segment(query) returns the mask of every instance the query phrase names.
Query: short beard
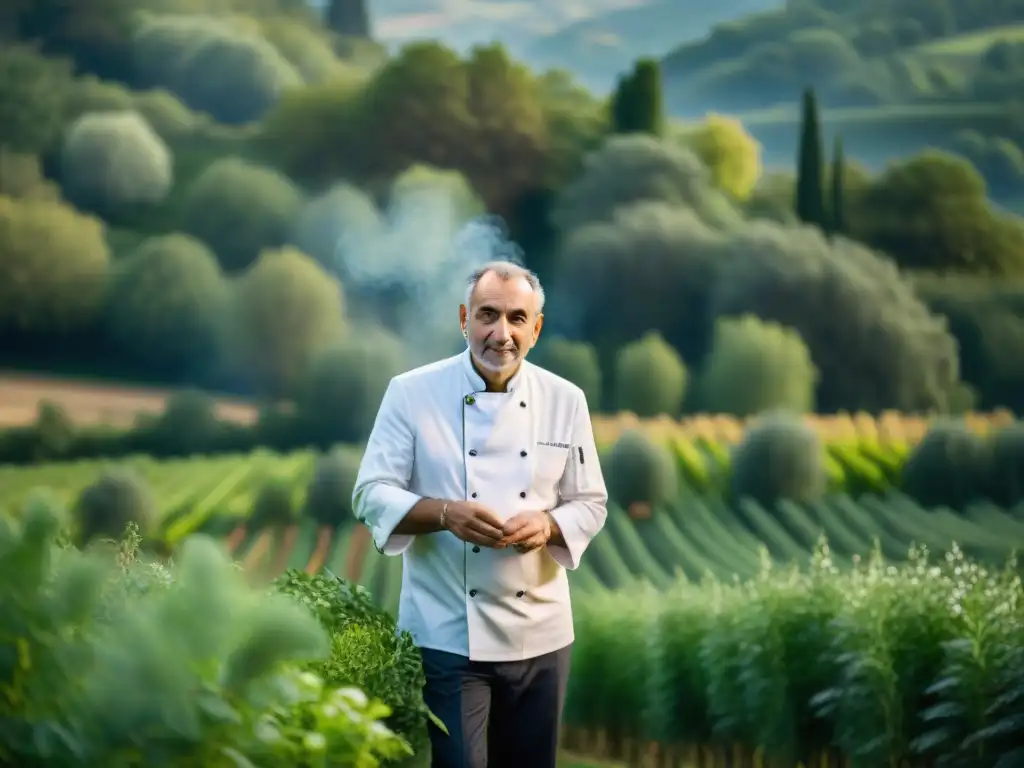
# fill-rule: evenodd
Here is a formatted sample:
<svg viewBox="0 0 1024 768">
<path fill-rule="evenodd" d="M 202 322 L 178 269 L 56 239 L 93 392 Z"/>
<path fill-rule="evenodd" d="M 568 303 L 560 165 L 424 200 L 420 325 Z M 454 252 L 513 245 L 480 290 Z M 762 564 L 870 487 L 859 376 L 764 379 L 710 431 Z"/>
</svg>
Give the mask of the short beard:
<svg viewBox="0 0 1024 768">
<path fill-rule="evenodd" d="M 467 339 L 467 345 L 474 361 L 481 367 L 493 373 L 501 373 L 509 370 L 515 367 L 522 360 L 518 348 L 515 348 L 515 356 L 509 360 L 509 362 L 503 365 L 494 364 L 484 359 L 482 354 L 478 355 L 471 344 Z M 485 346 L 482 351 L 486 351 L 487 347 Z"/>
</svg>

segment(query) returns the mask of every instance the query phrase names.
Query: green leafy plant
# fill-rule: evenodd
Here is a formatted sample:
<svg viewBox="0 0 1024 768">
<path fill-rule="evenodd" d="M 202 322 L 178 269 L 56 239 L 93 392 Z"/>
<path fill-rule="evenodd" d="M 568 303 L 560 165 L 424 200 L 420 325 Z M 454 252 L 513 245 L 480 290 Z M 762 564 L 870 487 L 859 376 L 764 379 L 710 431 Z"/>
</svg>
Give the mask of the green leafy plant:
<svg viewBox="0 0 1024 768">
<path fill-rule="evenodd" d="M 57 515 L 38 499 L 27 510 L 21 526 L 0 519 L 0 698 L 0 764 L 63 768 L 156 766 L 160 768 L 236 768 L 253 765 L 274 768 L 299 765 L 371 767 L 412 753 L 408 743 L 379 722 L 391 714 L 390 707 L 350 686 L 333 685 L 302 667 L 329 654 L 330 638 L 310 613 L 287 596 L 250 589 L 237 569 L 213 541 L 202 536 L 185 540 L 178 560 L 162 569 L 138 556 L 137 530 L 132 530 L 118 548 L 100 544 L 85 551 L 57 543 Z"/>
<path fill-rule="evenodd" d="M 427 750 L 426 726 L 429 719 L 445 731 L 445 725 L 433 716 L 423 701 L 422 690 L 425 682 L 420 655 L 409 633 L 397 631 L 394 618 L 374 605 L 368 591 L 359 585 L 338 578 L 329 573 L 312 575 L 296 569 L 290 569 L 275 581 L 276 590 L 292 596 L 309 609 L 332 639 L 329 658 L 311 661 L 307 667 L 332 685 L 357 686 L 388 705 L 392 712 L 385 722 L 409 742 L 418 757 Z"/>
</svg>

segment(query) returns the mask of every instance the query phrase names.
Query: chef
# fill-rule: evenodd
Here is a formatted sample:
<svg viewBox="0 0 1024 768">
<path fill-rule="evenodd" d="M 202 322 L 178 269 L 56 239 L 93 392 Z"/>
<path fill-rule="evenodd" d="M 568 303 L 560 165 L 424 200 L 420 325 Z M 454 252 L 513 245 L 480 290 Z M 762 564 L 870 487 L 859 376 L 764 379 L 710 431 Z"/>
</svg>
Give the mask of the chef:
<svg viewBox="0 0 1024 768">
<path fill-rule="evenodd" d="M 555 768 L 560 723 L 574 638 L 567 570 L 576 569 L 589 543 L 605 524 L 607 492 L 599 464 L 587 401 L 579 387 L 524 360 L 542 332 L 544 293 L 536 275 L 515 264 L 496 261 L 472 273 L 459 314 L 467 349 L 461 354 L 401 374 L 391 379 L 372 427 L 353 492 L 354 514 L 370 528 L 376 547 L 387 556 L 403 555 L 403 574 L 398 623 L 420 647 L 426 679 L 424 700 L 449 733 L 430 725 L 432 768 Z"/>
</svg>

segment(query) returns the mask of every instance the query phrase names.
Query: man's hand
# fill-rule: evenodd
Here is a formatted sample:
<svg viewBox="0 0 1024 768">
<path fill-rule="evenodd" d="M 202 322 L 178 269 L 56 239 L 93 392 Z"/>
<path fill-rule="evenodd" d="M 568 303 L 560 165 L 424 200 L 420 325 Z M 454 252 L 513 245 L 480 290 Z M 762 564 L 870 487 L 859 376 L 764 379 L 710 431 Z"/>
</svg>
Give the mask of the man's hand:
<svg viewBox="0 0 1024 768">
<path fill-rule="evenodd" d="M 546 511 L 535 511 L 533 512 L 523 512 L 510 518 L 504 525 L 504 535 L 501 541 L 501 545 L 515 547 L 516 551 L 523 553 L 529 552 L 547 544 L 553 533 L 552 519 Z"/>
<path fill-rule="evenodd" d="M 445 528 L 461 540 L 481 546 L 502 548 L 501 540 L 504 534 L 501 520 L 488 508 L 478 503 L 465 501 L 454 501 L 448 503 L 444 524 Z"/>
</svg>

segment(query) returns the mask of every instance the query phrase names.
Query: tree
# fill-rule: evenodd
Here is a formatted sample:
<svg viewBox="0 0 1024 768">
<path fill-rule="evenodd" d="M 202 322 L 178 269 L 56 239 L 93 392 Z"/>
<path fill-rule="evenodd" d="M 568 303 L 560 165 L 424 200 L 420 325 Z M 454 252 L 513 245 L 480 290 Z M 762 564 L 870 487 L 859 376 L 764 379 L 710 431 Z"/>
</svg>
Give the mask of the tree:
<svg viewBox="0 0 1024 768">
<path fill-rule="evenodd" d="M 290 240 L 293 225 L 302 209 L 304 195 L 292 181 L 277 171 L 230 156 L 217 159 L 193 182 L 185 194 L 183 215 L 185 232 L 205 242 L 213 249 L 226 272 L 237 272 L 248 267 L 263 249 L 280 247 Z"/>
<path fill-rule="evenodd" d="M 469 88 L 469 110 L 474 123 L 470 139 L 473 156 L 454 168 L 465 175 L 471 186 L 486 202 L 487 210 L 510 219 L 520 198 L 543 185 L 547 172 L 550 142 L 547 120 L 541 103 L 539 86 L 531 71 L 524 65 L 513 60 L 503 46 L 494 44 L 475 48 L 465 63 Z"/>
<path fill-rule="evenodd" d="M 201 242 L 180 233 L 148 238 L 130 256 L 119 262 L 119 268 L 109 293 L 107 315 L 110 338 L 122 354 L 155 370 L 174 375 L 206 372 L 222 350 L 224 322 L 227 309 L 228 287 L 213 253 Z"/>
<path fill-rule="evenodd" d="M 136 204 L 155 204 L 163 201 L 173 184 L 173 159 L 169 148 L 138 113 L 133 111 L 91 113 L 83 115 L 74 122 L 66 134 L 61 161 L 62 181 L 68 199 L 84 209 L 110 212 L 124 206 Z"/>
<path fill-rule="evenodd" d="M 326 24 L 332 31 L 341 36 L 348 37 L 371 38 L 371 28 L 367 0 L 330 0 L 326 14 Z"/>
<path fill-rule="evenodd" d="M 740 223 L 742 218 L 726 195 L 712 186 L 709 172 L 695 152 L 682 146 L 647 135 L 635 134 L 626 136 L 612 136 L 600 148 L 586 157 L 583 172 L 561 190 L 553 212 L 553 219 L 564 236 L 584 224 L 611 221 L 618 208 L 642 202 L 662 202 L 687 207 L 712 226 L 726 228 Z"/>
<path fill-rule="evenodd" d="M 646 133 L 654 135 L 663 135 L 665 120 L 660 66 L 656 60 L 645 58 L 637 61 L 631 73 L 620 77 L 611 101 L 612 130 L 616 133 Z"/>
<path fill-rule="evenodd" d="M 0 51 L 0 146 L 14 152 L 37 155 L 49 150 L 56 143 L 63 125 L 66 96 L 70 79 L 70 69 L 62 62 L 41 57 L 32 47 L 4 44 Z"/>
<path fill-rule="evenodd" d="M 235 343 L 233 354 L 236 370 L 265 393 L 278 397 L 294 395 L 301 378 L 316 353 L 342 339 L 346 330 L 343 293 L 339 282 L 327 273 L 310 257 L 293 248 L 263 251 L 257 260 L 239 279 L 235 287 L 232 339 Z"/>
<path fill-rule="evenodd" d="M 804 91 L 802 103 L 802 118 L 798 157 L 797 183 L 795 193 L 795 212 L 802 222 L 823 228 L 827 225 L 823 192 L 823 153 L 819 114 L 814 90 L 808 88 Z"/>
<path fill-rule="evenodd" d="M 0 196 L 0 332 L 41 336 L 70 331 L 89 324 L 96 318 L 101 307 L 110 260 L 102 223 L 54 200 L 14 200 Z"/>
<path fill-rule="evenodd" d="M 574 230 L 566 239 L 559 258 L 559 270 L 550 290 L 553 304 L 564 308 L 551 316 L 546 333 L 556 333 L 558 321 L 573 323 L 568 330 L 585 329 L 604 359 L 610 358 L 618 347 L 640 337 L 649 329 L 658 329 L 689 363 L 697 363 L 706 352 L 712 335 L 708 303 L 715 282 L 722 244 L 721 236 L 686 207 L 665 202 L 646 201 L 619 208 L 611 221 L 594 223 Z"/>
<path fill-rule="evenodd" d="M 573 341 L 557 336 L 545 339 L 542 335 L 541 341 L 532 352 L 532 359 L 539 366 L 571 382 L 582 389 L 591 408 L 595 409 L 600 407 L 601 397 L 602 373 L 597 353 L 593 345 L 583 341 Z"/>
<path fill-rule="evenodd" d="M 407 45 L 379 71 L 360 96 L 357 116 L 359 127 L 351 137 L 360 142 L 355 153 L 349 148 L 351 168 L 363 177 L 389 178 L 419 162 L 442 168 L 459 168 L 465 164 L 473 123 L 469 105 L 470 86 L 468 73 L 458 55 L 436 42 L 418 42 Z"/>
<path fill-rule="evenodd" d="M 295 67 L 255 29 L 245 29 L 236 24 L 201 15 L 154 16 L 139 24 L 133 39 L 139 83 L 146 88 L 167 88 L 192 109 L 210 114 L 221 123 L 244 124 L 260 120 L 288 88 L 300 85 L 303 81 Z"/>
<path fill-rule="evenodd" d="M 700 125 L 688 131 L 683 138 L 684 144 L 695 152 L 709 170 L 714 185 L 728 194 L 734 200 L 743 202 L 748 200 L 761 175 L 761 148 L 757 140 L 747 132 L 738 120 L 721 115 L 711 114 Z"/>
<path fill-rule="evenodd" d="M 773 322 L 765 322 L 753 316 L 720 318 L 716 322 L 711 351 L 702 368 L 697 384 L 699 410 L 713 413 L 726 413 L 745 417 L 780 408 L 797 413 L 813 412 L 818 374 L 806 345 L 796 331 Z"/>
<path fill-rule="evenodd" d="M 384 394 L 391 379 L 404 371 L 404 364 L 408 357 L 401 340 L 385 331 L 360 328 L 358 334 L 352 332 L 344 339 L 323 349 L 314 355 L 298 389 L 296 401 L 303 424 L 303 433 L 325 448 L 339 442 L 360 443 L 368 437 Z"/>
<path fill-rule="evenodd" d="M 733 234 L 720 250 L 718 276 L 710 299 L 714 316 L 737 316 L 751 314 L 796 330 L 802 336 L 821 375 L 817 406 L 822 412 L 893 409 L 911 412 L 946 409 L 959 377 L 957 346 L 943 318 L 931 313 L 893 262 L 846 238 L 826 239 L 822 233 L 809 227 L 789 228 L 760 221 Z"/>
<path fill-rule="evenodd" d="M 622 347 L 615 360 L 614 394 L 617 410 L 631 412 L 642 418 L 664 415 L 675 417 L 679 416 L 685 395 L 688 376 L 686 367 L 677 351 L 667 344 L 661 334 L 655 331 L 649 331 L 640 338 Z"/>
<path fill-rule="evenodd" d="M 43 53 L 49 56 L 66 57 L 72 61 L 77 72 L 94 74 L 104 79 L 130 81 L 132 68 L 130 37 L 138 4 L 133 0 L 26 0 L 17 19 L 19 38 L 38 42 Z"/>
<path fill-rule="evenodd" d="M 522 197 L 545 183 L 550 142 L 536 80 L 526 67 L 513 61 L 499 44 L 474 48 L 466 61 L 437 43 L 410 43 L 378 73 L 359 98 L 359 129 L 351 134 L 355 148 L 350 150 L 350 169 L 362 179 L 382 180 L 393 177 L 416 164 L 461 172 L 486 203 L 487 210 L 508 219 Z"/>
<path fill-rule="evenodd" d="M 997 214 L 989 206 L 985 181 L 969 161 L 947 152 L 929 150 L 907 159 L 890 165 L 870 183 L 858 205 L 858 225 L 851 234 L 875 248 L 889 254 L 903 268 L 944 272 L 975 273 L 995 275 L 1018 275 L 1024 273 L 1024 229 L 1019 218 Z"/>
<path fill-rule="evenodd" d="M 831 232 L 838 234 L 846 234 L 847 228 L 844 193 L 845 194 L 845 162 L 841 136 L 836 136 L 832 161 L 832 171 L 830 180 L 831 202 L 831 209 L 829 223 Z"/>
</svg>

